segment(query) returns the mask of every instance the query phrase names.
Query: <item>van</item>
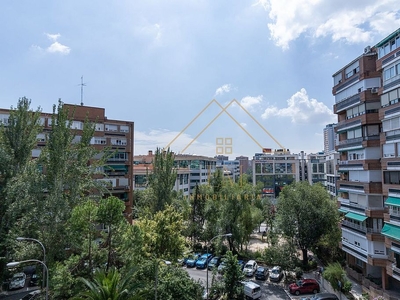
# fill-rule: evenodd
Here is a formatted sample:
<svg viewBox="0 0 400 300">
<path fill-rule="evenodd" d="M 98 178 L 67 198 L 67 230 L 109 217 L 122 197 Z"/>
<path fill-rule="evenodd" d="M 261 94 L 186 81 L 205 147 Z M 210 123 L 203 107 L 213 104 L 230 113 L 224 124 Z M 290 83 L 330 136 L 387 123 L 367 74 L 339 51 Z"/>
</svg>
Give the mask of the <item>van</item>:
<svg viewBox="0 0 400 300">
<path fill-rule="evenodd" d="M 242 282 L 244 286 L 244 290 L 245 298 L 248 299 L 257 299 L 261 298 L 261 286 L 251 281 L 247 281 L 249 282 Z"/>
</svg>

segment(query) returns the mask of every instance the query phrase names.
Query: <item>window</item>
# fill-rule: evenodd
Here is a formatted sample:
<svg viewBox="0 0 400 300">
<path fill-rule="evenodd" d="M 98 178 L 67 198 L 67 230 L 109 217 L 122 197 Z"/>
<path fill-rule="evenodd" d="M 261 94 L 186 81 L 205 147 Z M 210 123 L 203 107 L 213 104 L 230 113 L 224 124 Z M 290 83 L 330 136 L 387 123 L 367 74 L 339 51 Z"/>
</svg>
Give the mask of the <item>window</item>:
<svg viewBox="0 0 400 300">
<path fill-rule="evenodd" d="M 72 129 L 78 129 L 82 130 L 83 128 L 83 123 L 79 121 L 72 121 L 71 128 Z"/>
<path fill-rule="evenodd" d="M 394 157 L 395 155 L 395 144 L 391 143 L 393 144 L 384 144 L 383 147 L 383 157 Z"/>
<path fill-rule="evenodd" d="M 37 136 L 37 141 L 40 142 L 46 142 L 46 135 L 43 133 L 39 134 Z"/>
<path fill-rule="evenodd" d="M 105 137 L 92 137 L 91 142 L 90 140 L 90 144 L 101 145 L 105 145 L 107 142 Z"/>
<path fill-rule="evenodd" d="M 117 125 L 105 124 L 105 131 L 111 131 L 116 132 L 118 130 L 118 126 Z"/>
<path fill-rule="evenodd" d="M 120 132 L 129 132 L 129 126 L 123 125 L 121 125 L 120 128 Z"/>
<path fill-rule="evenodd" d="M 95 131 L 104 131 L 104 124 L 96 123 L 95 126 Z"/>
<path fill-rule="evenodd" d="M 362 268 L 363 266 L 363 261 L 357 258 L 356 259 L 356 265 Z"/>
<path fill-rule="evenodd" d="M 112 138 L 111 140 L 111 144 L 114 145 L 127 145 L 127 140 L 122 138 Z"/>
</svg>

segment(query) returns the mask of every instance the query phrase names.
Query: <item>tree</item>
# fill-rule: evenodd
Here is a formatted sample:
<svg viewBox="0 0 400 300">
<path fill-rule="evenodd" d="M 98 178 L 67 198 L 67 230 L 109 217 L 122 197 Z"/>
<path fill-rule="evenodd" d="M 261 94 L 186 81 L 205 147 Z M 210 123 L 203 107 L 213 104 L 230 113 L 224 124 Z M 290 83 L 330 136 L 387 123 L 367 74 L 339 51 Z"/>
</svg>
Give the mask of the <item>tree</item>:
<svg viewBox="0 0 400 300">
<path fill-rule="evenodd" d="M 297 182 L 285 187 L 280 194 L 277 205 L 277 217 L 280 230 L 287 239 L 293 239 L 293 242 L 301 249 L 303 258 L 303 264 L 307 266 L 308 260 L 307 251 L 315 246 L 321 238 L 332 230 L 339 230 L 337 225 L 338 219 L 338 213 L 334 202 L 330 199 L 329 195 L 323 186 L 319 184 L 310 185 L 308 182 Z"/>
<path fill-rule="evenodd" d="M 171 206 L 167 205 L 165 209 L 156 213 L 152 219 L 148 218 L 139 219 L 134 226 L 138 226 L 143 235 L 144 250 L 148 258 L 152 258 L 168 260 L 175 262 L 183 255 L 185 241 L 182 233 L 184 229 L 184 225 L 182 215 Z"/>
<path fill-rule="evenodd" d="M 34 149 L 37 143 L 37 136 L 41 129 L 40 120 L 40 107 L 34 112 L 30 107 L 31 101 L 24 97 L 19 99 L 16 108 L 11 107 L 8 122 L 3 124 L 0 120 L 0 256 L 5 256 L 7 246 L 8 234 L 15 221 L 15 214 L 19 217 L 24 216 L 10 209 L 13 204 L 19 205 L 19 197 L 7 197 L 7 189 L 14 176 L 23 172 L 30 162 L 32 155 L 32 149 Z M 1 273 L 5 266 L 0 265 Z"/>
<path fill-rule="evenodd" d="M 154 213 L 160 211 L 164 209 L 165 205 L 171 204 L 173 195 L 173 188 L 176 181 L 176 171 L 174 165 L 174 153 L 169 150 L 171 149 L 164 150 L 157 148 L 154 156 L 153 165 L 153 169 L 152 173 L 149 177 L 149 187 L 153 190 L 155 198 L 154 208 Z"/>
<path fill-rule="evenodd" d="M 99 205 L 98 209 L 97 218 L 99 223 L 104 225 L 108 231 L 106 245 L 108 245 L 108 249 L 107 270 L 113 265 L 115 264 L 115 256 L 114 261 L 112 256 L 113 252 L 113 239 L 112 241 L 114 229 L 122 223 L 126 221 L 123 215 L 123 213 L 125 206 L 121 200 L 114 196 L 110 196 L 107 198 L 101 199 Z"/>
<path fill-rule="evenodd" d="M 86 286 L 86 290 L 81 292 L 76 296 L 72 299 L 79 300 L 89 299 L 94 300 L 126 300 L 143 299 L 140 295 L 135 295 L 137 287 L 132 284 L 132 276 L 128 276 L 122 277 L 116 268 L 111 268 L 107 271 L 98 269 L 95 273 L 93 281 L 90 281 L 84 278 L 80 278 L 81 282 Z"/>
<path fill-rule="evenodd" d="M 241 282 L 244 277 L 241 269 L 238 262 L 236 255 L 233 255 L 231 251 L 228 251 L 225 256 L 226 265 L 224 269 L 223 283 L 224 287 L 224 291 L 227 295 L 227 299 L 239 299 L 240 296 L 243 295 L 243 286 Z"/>
</svg>

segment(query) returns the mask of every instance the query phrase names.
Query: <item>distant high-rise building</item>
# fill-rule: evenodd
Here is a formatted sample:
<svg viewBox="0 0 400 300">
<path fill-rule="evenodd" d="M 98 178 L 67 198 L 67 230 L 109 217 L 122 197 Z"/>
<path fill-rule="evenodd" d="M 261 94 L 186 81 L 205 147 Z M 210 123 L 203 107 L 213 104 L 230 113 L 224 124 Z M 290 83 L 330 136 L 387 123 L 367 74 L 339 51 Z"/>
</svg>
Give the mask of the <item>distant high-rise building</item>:
<svg viewBox="0 0 400 300">
<path fill-rule="evenodd" d="M 335 145 L 336 137 L 335 128 L 337 124 L 329 124 L 323 129 L 324 143 L 324 153 L 328 153 L 334 151 L 335 149 Z"/>
</svg>

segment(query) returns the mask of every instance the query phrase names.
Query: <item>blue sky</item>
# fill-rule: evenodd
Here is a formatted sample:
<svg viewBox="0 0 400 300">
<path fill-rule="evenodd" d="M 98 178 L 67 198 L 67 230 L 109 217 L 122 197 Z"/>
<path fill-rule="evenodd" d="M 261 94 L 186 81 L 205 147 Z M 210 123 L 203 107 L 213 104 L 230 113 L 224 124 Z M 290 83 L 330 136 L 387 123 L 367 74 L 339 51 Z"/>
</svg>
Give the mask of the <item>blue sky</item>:
<svg viewBox="0 0 400 300">
<path fill-rule="evenodd" d="M 86 85 L 84 92 L 84 105 L 104 107 L 108 118 L 135 121 L 135 154 L 143 154 L 158 147 L 165 147 L 214 99 L 224 107 L 234 98 L 250 113 L 263 129 L 237 104 L 232 104 L 203 131 L 222 109 L 214 101 L 170 146 L 173 151 L 211 156 L 216 154 L 218 138 L 232 138 L 232 157 L 240 155 L 253 156 L 261 147 L 276 149 L 282 146 L 294 153 L 314 153 L 323 150 L 322 132 L 325 125 L 337 121 L 333 111 L 332 74 L 361 54 L 366 46 L 375 44 L 400 26 L 400 8 L 397 0 L 364 1 L 324 0 L 280 0 L 202 1 L 182 0 L 160 1 L 155 0 L 115 1 L 37 1 L 22 0 L 0 2 L 0 104 L 4 109 L 16 105 L 18 98 L 25 96 L 31 99 L 33 108 L 41 107 L 44 112 L 50 112 L 60 97 L 65 103 L 79 104 L 81 75 Z"/>
</svg>

